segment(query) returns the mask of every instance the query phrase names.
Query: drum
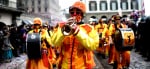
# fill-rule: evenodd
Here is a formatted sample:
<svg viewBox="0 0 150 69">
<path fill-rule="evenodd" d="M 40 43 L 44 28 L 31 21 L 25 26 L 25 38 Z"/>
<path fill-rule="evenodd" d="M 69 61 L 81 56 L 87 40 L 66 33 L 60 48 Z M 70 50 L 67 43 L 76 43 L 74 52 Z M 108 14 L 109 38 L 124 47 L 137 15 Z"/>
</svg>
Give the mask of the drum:
<svg viewBox="0 0 150 69">
<path fill-rule="evenodd" d="M 115 32 L 114 41 L 116 49 L 117 50 L 121 51 L 128 50 L 132 50 L 133 46 L 134 48 L 135 42 L 135 36 L 133 30 L 130 28 L 120 28 Z"/>
<path fill-rule="evenodd" d="M 27 51 L 27 55 L 29 59 L 36 59 L 41 58 L 41 37 L 40 33 L 28 33 L 27 36 L 26 41 L 26 45 L 27 49 L 26 47 Z"/>
</svg>

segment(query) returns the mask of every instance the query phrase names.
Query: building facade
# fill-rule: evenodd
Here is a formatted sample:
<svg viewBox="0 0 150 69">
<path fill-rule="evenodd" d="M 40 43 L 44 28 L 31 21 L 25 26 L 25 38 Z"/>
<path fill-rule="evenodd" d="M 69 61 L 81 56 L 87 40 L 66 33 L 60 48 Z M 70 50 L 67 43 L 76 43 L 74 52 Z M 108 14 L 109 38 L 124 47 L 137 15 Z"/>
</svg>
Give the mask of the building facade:
<svg viewBox="0 0 150 69">
<path fill-rule="evenodd" d="M 84 15 L 86 16 L 85 19 L 86 23 L 90 18 L 90 17 L 94 16 L 98 19 L 103 18 L 107 19 L 111 17 L 111 16 L 117 14 L 118 12 L 121 16 L 126 17 L 134 10 L 140 10 L 141 8 L 141 3 L 140 1 L 142 0 L 80 0 L 82 1 L 86 4 L 86 8 L 87 8 L 86 12 L 88 12 Z"/>
<path fill-rule="evenodd" d="M 16 21 L 19 16 L 20 18 L 20 16 L 22 12 L 22 11 L 17 8 L 17 0 L 0 0 L 0 22 L 1 22 L 7 25 L 16 24 Z"/>
<path fill-rule="evenodd" d="M 40 17 L 43 21 L 44 22 L 49 22 L 50 23 L 56 19 L 58 19 L 54 17 L 57 16 L 58 17 L 60 12 L 59 9 L 60 11 L 59 0 L 22 0 L 20 1 L 24 4 L 23 8 L 25 9 L 25 13 L 23 14 L 22 15 L 20 19 L 20 20 L 24 20 L 22 19 L 33 21 L 34 18 L 36 17 Z"/>
<path fill-rule="evenodd" d="M 98 19 L 103 18 L 107 19 L 111 17 L 111 16 L 116 14 L 120 14 L 120 16 L 126 17 L 134 10 L 139 10 L 139 2 L 136 0 L 83 0 L 85 1 L 82 1 L 86 3 L 87 11 L 86 17 L 87 21 L 91 16 L 94 16 L 98 18 Z"/>
</svg>

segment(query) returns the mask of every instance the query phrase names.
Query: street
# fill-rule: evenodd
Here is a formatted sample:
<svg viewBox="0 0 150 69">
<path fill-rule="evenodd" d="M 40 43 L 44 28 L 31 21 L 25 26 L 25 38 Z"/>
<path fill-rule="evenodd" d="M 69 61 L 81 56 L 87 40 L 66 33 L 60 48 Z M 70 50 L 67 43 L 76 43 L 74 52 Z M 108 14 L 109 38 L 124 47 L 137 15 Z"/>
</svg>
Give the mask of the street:
<svg viewBox="0 0 150 69">
<path fill-rule="evenodd" d="M 27 56 L 25 55 L 20 55 L 20 57 L 17 57 L 13 58 L 11 62 L 7 63 L 0 63 L 0 69 L 25 69 L 26 62 Z"/>
<path fill-rule="evenodd" d="M 143 58 L 139 53 L 134 51 L 134 48 L 131 52 L 130 65 L 129 69 L 150 69 L 150 62 L 145 61 L 146 58 Z M 109 65 L 108 63 L 108 59 L 103 59 L 102 56 L 100 56 L 96 51 L 95 54 L 99 60 L 100 63 L 101 61 L 101 63 L 104 68 L 105 69 L 113 69 L 113 65 Z"/>
<path fill-rule="evenodd" d="M 145 58 L 141 57 L 142 56 L 137 53 L 139 52 L 134 52 L 134 50 L 132 50 L 131 55 L 131 59 L 130 57 L 131 61 L 129 69 L 150 69 L 150 62 L 144 61 Z M 20 55 L 20 57 L 14 58 L 13 57 L 12 62 L 8 63 L 1 63 L 0 65 L 0 69 L 25 69 L 27 56 L 25 55 Z M 113 66 L 108 64 L 107 61 L 108 59 L 101 58 L 103 57 L 101 56 L 96 52 L 94 52 L 95 54 L 94 58 L 96 65 L 97 66 L 93 69 L 113 69 Z"/>
</svg>

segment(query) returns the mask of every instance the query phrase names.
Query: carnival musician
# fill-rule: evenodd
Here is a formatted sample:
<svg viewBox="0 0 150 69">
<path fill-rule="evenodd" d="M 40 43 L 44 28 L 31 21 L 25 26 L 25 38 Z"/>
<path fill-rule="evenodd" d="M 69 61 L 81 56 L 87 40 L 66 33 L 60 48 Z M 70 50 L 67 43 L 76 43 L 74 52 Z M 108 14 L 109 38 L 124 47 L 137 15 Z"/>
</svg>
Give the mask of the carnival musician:
<svg viewBox="0 0 150 69">
<path fill-rule="evenodd" d="M 115 48 L 113 40 L 114 35 L 115 31 L 114 20 L 115 15 L 113 15 L 108 21 L 108 28 L 109 34 L 108 35 L 110 48 L 109 46 L 109 53 L 108 64 L 112 65 L 113 63 L 114 65 L 115 52 Z"/>
<path fill-rule="evenodd" d="M 53 33 L 52 40 L 52 44 L 53 42 L 54 46 L 58 46 L 61 47 L 60 60 L 58 65 L 58 69 L 92 69 L 95 65 L 93 57 L 93 50 L 95 50 L 98 46 L 99 42 L 99 38 L 98 34 L 91 25 L 87 24 L 85 24 L 81 21 L 83 21 L 84 13 L 86 12 L 86 8 L 84 3 L 81 1 L 76 1 L 71 7 L 70 5 L 69 12 L 71 16 L 68 20 L 67 22 L 63 22 L 59 23 L 58 24 L 57 30 Z"/>
<path fill-rule="evenodd" d="M 98 49 L 97 47 L 97 51 L 101 53 L 102 54 L 103 54 L 104 59 L 107 55 L 108 57 L 109 52 L 108 54 L 109 50 L 108 39 L 108 30 L 107 26 L 109 26 L 105 23 L 104 22 L 102 18 L 100 18 L 97 25 L 96 24 L 95 28 L 97 31 L 99 35 L 100 40 L 99 38 L 100 43 Z"/>
<path fill-rule="evenodd" d="M 56 64 L 56 57 L 55 50 L 54 46 L 50 46 L 48 49 L 50 50 L 48 50 L 50 54 L 49 57 L 50 61 L 53 65 L 54 67 Z M 43 29 L 45 29 L 48 33 L 49 37 L 51 38 L 53 34 L 53 30 L 51 29 L 49 24 L 48 23 L 48 22 L 44 23 L 43 24 Z"/>
<path fill-rule="evenodd" d="M 29 31 L 29 33 L 27 34 L 34 33 L 38 33 L 42 36 L 40 36 L 41 40 L 40 47 L 41 49 L 40 53 L 37 53 L 41 55 L 41 57 L 28 58 L 31 56 L 28 56 L 26 67 L 26 69 L 54 69 L 52 67 L 52 63 L 50 61 L 49 56 L 51 55 L 49 51 L 50 46 L 52 45 L 51 40 L 49 36 L 47 31 L 43 29 L 42 28 L 42 22 L 41 18 L 37 18 L 39 17 L 35 18 L 34 17 L 33 23 L 34 21 L 33 30 Z M 29 49 L 33 51 L 31 52 L 30 51 L 28 52 L 27 50 L 27 54 L 30 53 L 31 53 L 35 51 L 36 51 L 36 49 Z M 37 45 L 36 47 L 40 46 L 38 45 L 36 44 L 40 42 L 35 42 L 37 43 L 33 45 Z M 32 47 L 30 45 L 30 47 L 27 45 L 27 49 L 29 47 L 30 48 Z M 27 37 L 29 37 L 28 35 Z"/>
<path fill-rule="evenodd" d="M 123 47 L 121 46 L 122 45 L 118 46 L 119 42 L 118 44 L 117 41 L 120 41 L 116 38 L 122 35 L 118 35 L 113 37 L 115 45 L 115 59 L 113 60 L 117 63 L 113 66 L 117 68 L 115 69 L 119 69 L 128 68 L 130 64 L 130 50 L 124 50 L 119 47 Z M 115 18 L 115 22 L 114 27 L 115 25 L 114 29 L 115 27 L 115 34 L 119 34 L 118 33 L 119 28 L 127 28 L 127 25 L 121 23 L 121 16 L 120 15 L 116 15 Z M 113 30 L 113 27 L 112 28 Z"/>
</svg>

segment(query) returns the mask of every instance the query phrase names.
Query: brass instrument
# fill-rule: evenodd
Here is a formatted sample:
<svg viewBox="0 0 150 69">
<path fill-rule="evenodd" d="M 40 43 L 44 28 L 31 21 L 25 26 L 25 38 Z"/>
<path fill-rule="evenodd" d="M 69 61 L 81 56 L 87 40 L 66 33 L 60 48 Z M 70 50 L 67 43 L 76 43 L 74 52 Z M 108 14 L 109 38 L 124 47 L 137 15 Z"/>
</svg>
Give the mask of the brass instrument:
<svg viewBox="0 0 150 69">
<path fill-rule="evenodd" d="M 72 28 L 76 23 L 75 19 L 73 19 L 73 22 L 70 22 L 64 25 L 61 30 L 63 34 L 63 35 L 67 36 L 73 34 L 74 30 Z"/>
</svg>

